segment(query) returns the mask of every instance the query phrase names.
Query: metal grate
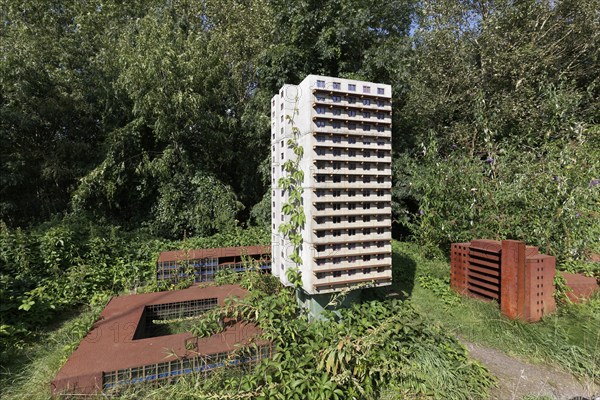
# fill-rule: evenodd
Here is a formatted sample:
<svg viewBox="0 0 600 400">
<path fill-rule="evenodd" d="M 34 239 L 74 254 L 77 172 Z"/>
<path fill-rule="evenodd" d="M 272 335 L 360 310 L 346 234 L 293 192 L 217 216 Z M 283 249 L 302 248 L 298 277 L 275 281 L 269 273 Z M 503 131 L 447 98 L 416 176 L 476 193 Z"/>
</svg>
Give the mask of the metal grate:
<svg viewBox="0 0 600 400">
<path fill-rule="evenodd" d="M 152 319 L 171 319 L 197 316 L 208 310 L 215 308 L 218 304 L 218 299 L 216 298 L 210 298 L 170 303 L 151 305 L 146 306 L 146 312 L 152 316 Z"/>
<path fill-rule="evenodd" d="M 271 263 L 270 258 L 262 256 L 258 258 L 252 258 L 245 260 L 235 256 L 235 261 L 228 263 L 224 263 L 218 258 L 209 258 L 175 261 L 157 262 L 157 279 L 162 281 L 177 282 L 193 277 L 195 282 L 210 282 L 214 281 L 216 275 L 220 270 L 231 269 L 237 272 L 242 272 L 253 267 L 265 271 L 271 271 Z"/>
<path fill-rule="evenodd" d="M 500 302 L 500 270 L 501 258 L 500 251 L 493 251 L 489 249 L 477 248 L 472 245 L 470 246 L 468 255 L 467 284 L 468 291 L 474 296 L 490 300 L 494 299 Z"/>
<path fill-rule="evenodd" d="M 187 318 L 200 316 L 201 314 L 218 306 L 218 298 L 210 298 L 152 305 L 147 305 L 144 310 L 140 323 L 139 323 L 133 338 L 134 340 L 152 337 L 162 336 L 170 334 L 160 327 L 156 325 L 153 321 L 158 320 L 179 320 Z"/>
<path fill-rule="evenodd" d="M 176 282 L 188 278 L 193 275 L 196 282 L 214 281 L 214 275 L 218 270 L 219 259 L 214 257 L 197 259 L 189 260 L 175 261 L 157 262 L 157 280 L 164 280 L 172 281 Z"/>
<path fill-rule="evenodd" d="M 265 345 L 257 348 L 248 348 L 245 354 L 239 355 L 235 354 L 235 351 L 229 352 L 224 352 L 202 356 L 187 358 L 182 358 L 172 361 L 125 369 L 109 372 L 103 372 L 103 390 L 107 390 L 115 388 L 119 386 L 125 386 L 143 382 L 148 382 L 170 380 L 168 381 L 177 379 L 183 375 L 194 373 L 199 373 L 206 376 L 218 368 L 225 367 L 245 366 L 248 367 L 254 366 L 264 358 L 270 358 L 272 354 L 272 345 Z"/>
</svg>

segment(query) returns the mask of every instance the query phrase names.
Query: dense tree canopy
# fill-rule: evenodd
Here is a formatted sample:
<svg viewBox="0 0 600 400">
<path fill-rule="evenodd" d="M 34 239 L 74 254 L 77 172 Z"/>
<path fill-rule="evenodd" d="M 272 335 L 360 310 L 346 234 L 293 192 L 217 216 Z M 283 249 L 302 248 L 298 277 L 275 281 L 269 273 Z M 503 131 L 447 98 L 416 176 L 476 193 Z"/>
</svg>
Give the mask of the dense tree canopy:
<svg viewBox="0 0 600 400">
<path fill-rule="evenodd" d="M 416 238 L 432 245 L 447 245 L 450 241 L 475 235 L 528 238 L 566 259 L 584 257 L 599 237 L 598 220 L 600 51 L 598 1 L 418 0 L 375 1 L 369 0 L 296 1 L 262 0 L 60 2 L 55 0 L 5 1 L 1 13 L 0 104 L 0 219 L 10 227 L 32 226 L 56 215 L 79 213 L 128 228 L 147 227 L 157 235 L 174 238 L 226 230 L 239 223 L 265 223 L 269 217 L 269 99 L 284 82 L 297 83 L 310 73 L 357 78 L 391 83 L 394 91 L 395 218 Z M 439 186 L 440 174 L 449 184 Z"/>
<path fill-rule="evenodd" d="M 253 206 L 268 192 L 268 100 L 283 82 L 297 82 L 309 73 L 391 79 L 390 68 L 377 49 L 390 47 L 408 35 L 413 7 L 412 1 L 393 2 L 381 8 L 376 1 L 288 2 L 259 0 L 243 2 L 226 0 L 205 2 L 185 1 L 117 2 L 81 2 L 70 4 L 55 1 L 9 2 L 3 12 L 2 106 L 2 192 L 0 218 L 10 225 L 21 226 L 42 221 L 53 214 L 86 211 L 119 224 L 134 227 L 142 223 L 167 236 L 181 237 L 185 231 L 205 234 L 223 228 L 225 224 L 197 223 L 204 218 L 228 221 L 247 219 Z M 207 186 L 196 186 L 208 180 L 219 182 L 208 196 Z M 203 192 L 201 199 L 193 193 Z"/>
</svg>

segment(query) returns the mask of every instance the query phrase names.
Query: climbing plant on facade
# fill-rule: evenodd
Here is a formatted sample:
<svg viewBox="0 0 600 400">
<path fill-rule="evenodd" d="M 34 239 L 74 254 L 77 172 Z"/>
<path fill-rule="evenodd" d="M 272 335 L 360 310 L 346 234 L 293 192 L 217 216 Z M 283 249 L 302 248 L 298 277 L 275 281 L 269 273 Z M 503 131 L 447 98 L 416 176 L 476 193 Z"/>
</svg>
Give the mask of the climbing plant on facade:
<svg viewBox="0 0 600 400">
<path fill-rule="evenodd" d="M 295 117 L 298 113 L 298 99 L 296 97 L 292 115 L 287 115 L 286 118 L 291 127 L 291 136 L 287 141 L 288 148 L 291 149 L 294 156 L 283 163 L 284 172 L 284 176 L 279 179 L 278 184 L 281 189 L 288 195 L 287 200 L 282 207 L 283 214 L 286 215 L 286 221 L 280 225 L 279 231 L 293 246 L 292 254 L 288 257 L 296 266 L 287 269 L 286 274 L 289 281 L 295 286 L 301 286 L 301 273 L 299 268 L 302 263 L 302 259 L 300 253 L 302 246 L 302 232 L 306 219 L 303 208 L 302 196 L 303 190 L 302 184 L 304 180 L 304 173 L 299 167 L 301 161 L 304 153 L 304 149 L 298 142 L 300 131 L 294 121 Z"/>
</svg>

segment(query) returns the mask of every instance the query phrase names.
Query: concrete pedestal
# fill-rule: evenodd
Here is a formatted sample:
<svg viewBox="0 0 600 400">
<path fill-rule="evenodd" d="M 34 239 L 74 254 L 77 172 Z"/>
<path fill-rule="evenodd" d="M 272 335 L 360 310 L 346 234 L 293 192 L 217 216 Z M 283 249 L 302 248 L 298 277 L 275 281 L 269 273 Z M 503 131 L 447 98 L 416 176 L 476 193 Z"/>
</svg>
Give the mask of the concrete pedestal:
<svg viewBox="0 0 600 400">
<path fill-rule="evenodd" d="M 314 321 L 326 320 L 324 313 L 327 310 L 337 314 L 340 308 L 347 308 L 361 299 L 362 291 L 361 289 L 348 292 L 343 295 L 339 293 L 331 293 L 311 295 L 307 293 L 302 289 L 296 289 L 296 298 L 299 306 L 307 311 L 309 316 L 309 320 Z"/>
</svg>

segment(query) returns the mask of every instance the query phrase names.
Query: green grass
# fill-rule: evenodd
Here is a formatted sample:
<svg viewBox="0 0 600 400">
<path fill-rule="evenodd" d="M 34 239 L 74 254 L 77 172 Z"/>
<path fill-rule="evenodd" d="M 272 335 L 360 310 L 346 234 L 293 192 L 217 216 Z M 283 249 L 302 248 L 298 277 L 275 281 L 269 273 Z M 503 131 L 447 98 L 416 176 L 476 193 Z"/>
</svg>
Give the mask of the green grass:
<svg viewBox="0 0 600 400">
<path fill-rule="evenodd" d="M 40 330 L 36 335 L 35 340 L 23 347 L 10 349 L 8 354 L 3 355 L 5 362 L 0 373 L 0 397 L 4 400 L 15 399 L 24 399 L 33 400 L 50 398 L 50 383 L 60 368 L 75 349 L 98 317 L 104 304 L 100 304 L 81 310 L 69 312 L 62 321 L 57 322 L 55 327 L 48 327 L 47 331 Z"/>
<path fill-rule="evenodd" d="M 516 356 L 534 363 L 549 363 L 558 365 L 581 377 L 587 377 L 600 381 L 600 298 L 598 294 L 586 304 L 577 305 L 573 304 L 560 306 L 557 312 L 544 318 L 539 323 L 527 323 L 509 320 L 500 313 L 498 305 L 494 302 L 486 302 L 475 299 L 457 296 L 449 288 L 449 263 L 444 260 L 429 260 L 420 253 L 419 247 L 413 244 L 394 242 L 393 246 L 394 280 L 393 290 L 404 291 L 417 310 L 433 322 L 441 325 L 449 332 L 469 342 L 481 344 L 502 350 L 508 354 Z"/>
<path fill-rule="evenodd" d="M 153 323 L 145 337 L 153 337 L 171 335 L 183 333 L 191 332 L 196 325 L 197 327 L 199 320 L 203 317 L 198 316 L 196 317 L 191 317 L 167 320 L 161 320 L 153 321 Z"/>
</svg>

